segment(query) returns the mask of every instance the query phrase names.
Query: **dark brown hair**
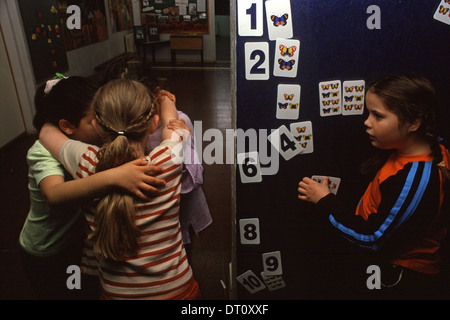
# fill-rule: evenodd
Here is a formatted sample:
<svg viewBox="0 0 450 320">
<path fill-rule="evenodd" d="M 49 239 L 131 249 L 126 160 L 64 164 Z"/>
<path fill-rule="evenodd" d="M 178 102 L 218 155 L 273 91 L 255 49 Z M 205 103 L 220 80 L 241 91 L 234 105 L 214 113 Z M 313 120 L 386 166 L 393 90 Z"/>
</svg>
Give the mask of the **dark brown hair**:
<svg viewBox="0 0 450 320">
<path fill-rule="evenodd" d="M 432 150 L 435 164 L 439 164 L 443 159 L 442 152 L 440 146 L 440 138 L 438 134 L 437 121 L 438 102 L 435 90 L 430 81 L 422 76 L 413 74 L 407 75 L 391 75 L 376 81 L 369 86 L 367 91 L 376 95 L 381 99 L 385 106 L 399 118 L 400 125 L 413 122 L 418 119 L 421 119 L 421 124 L 415 134 L 426 141 L 430 146 Z M 364 164 L 362 168 L 362 173 L 372 173 L 380 168 L 393 151 L 380 151 L 375 157 Z M 446 181 L 450 180 L 450 173 L 448 169 L 439 166 Z"/>
</svg>

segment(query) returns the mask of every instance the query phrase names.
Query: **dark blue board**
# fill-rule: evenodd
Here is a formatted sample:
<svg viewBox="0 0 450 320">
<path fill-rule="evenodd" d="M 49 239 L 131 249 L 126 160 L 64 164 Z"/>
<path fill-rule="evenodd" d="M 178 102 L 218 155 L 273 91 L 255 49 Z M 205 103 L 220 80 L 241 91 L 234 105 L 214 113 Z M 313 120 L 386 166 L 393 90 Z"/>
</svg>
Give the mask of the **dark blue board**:
<svg viewBox="0 0 450 320">
<path fill-rule="evenodd" d="M 237 113 L 237 129 L 275 129 L 299 121 L 311 121 L 313 125 L 314 141 L 314 150 L 312 154 L 299 155 L 287 161 L 280 157 L 278 174 L 274 175 L 263 175 L 261 183 L 242 184 L 237 171 L 237 221 L 246 218 L 259 218 L 261 241 L 259 245 L 241 245 L 238 232 L 237 243 L 237 276 L 251 269 L 258 277 L 263 270 L 261 254 L 280 250 L 283 264 L 283 277 L 287 288 L 271 292 L 266 289 L 251 295 L 242 285 L 238 284 L 238 298 L 243 299 L 303 299 L 356 297 L 354 288 L 345 288 L 346 277 L 349 273 L 360 279 L 363 292 L 366 278 L 364 263 L 354 263 L 348 260 L 347 247 L 327 229 L 327 219 L 317 216 L 314 206 L 297 200 L 297 184 L 302 177 L 318 174 L 340 177 L 342 181 L 339 192 L 346 202 L 355 205 L 367 186 L 368 180 L 360 175 L 358 167 L 374 152 L 364 133 L 364 121 L 367 115 L 321 117 L 319 113 L 319 82 L 331 80 L 366 80 L 366 85 L 382 76 L 394 73 L 419 73 L 429 78 L 436 87 L 441 104 L 440 122 L 442 136 L 449 142 L 450 130 L 447 124 L 450 119 L 449 93 L 450 89 L 450 26 L 432 19 L 440 0 L 396 1 L 389 0 L 367 1 L 338 1 L 304 0 L 291 2 L 294 38 L 301 41 L 297 79 L 273 77 L 273 57 L 276 43 L 268 39 L 267 24 L 264 20 L 264 35 L 260 37 L 237 37 L 236 45 Z M 270 79 L 265 81 L 245 80 L 244 46 L 246 42 L 268 42 L 270 50 Z M 276 118 L 275 111 L 278 84 L 301 84 L 301 107 L 299 120 L 280 120 Z M 381 29 L 369 30 L 365 24 L 370 15 L 365 12 L 370 5 L 378 5 L 381 10 Z"/>
</svg>

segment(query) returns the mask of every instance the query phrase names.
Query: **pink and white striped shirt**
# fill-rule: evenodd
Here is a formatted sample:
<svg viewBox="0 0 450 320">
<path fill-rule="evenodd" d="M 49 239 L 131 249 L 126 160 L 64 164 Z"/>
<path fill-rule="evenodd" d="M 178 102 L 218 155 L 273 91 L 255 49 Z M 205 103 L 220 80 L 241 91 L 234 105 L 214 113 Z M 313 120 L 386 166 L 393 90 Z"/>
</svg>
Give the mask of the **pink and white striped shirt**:
<svg viewBox="0 0 450 320">
<path fill-rule="evenodd" d="M 109 298 L 153 299 L 166 298 L 188 284 L 193 278 L 193 274 L 187 258 L 181 235 L 181 230 L 179 221 L 181 165 L 174 162 L 172 158 L 172 150 L 178 142 L 169 140 L 165 140 L 148 155 L 149 165 L 157 165 L 163 167 L 164 171 L 157 177 L 166 181 L 166 185 L 151 202 L 136 202 L 136 224 L 141 232 L 138 241 L 140 248 L 137 254 L 133 256 L 127 256 L 123 262 L 119 262 L 104 260 L 97 260 L 93 251 L 91 242 L 87 241 L 88 246 L 84 252 L 82 266 L 84 272 L 99 275 L 103 293 Z M 98 161 L 97 156 L 98 148 L 73 140 L 69 140 L 62 147 L 60 151 L 60 159 L 65 168 L 76 178 L 82 178 L 94 174 L 96 165 Z M 86 218 L 91 230 L 95 230 L 94 216 L 95 212 L 95 205 L 84 208 Z"/>
</svg>

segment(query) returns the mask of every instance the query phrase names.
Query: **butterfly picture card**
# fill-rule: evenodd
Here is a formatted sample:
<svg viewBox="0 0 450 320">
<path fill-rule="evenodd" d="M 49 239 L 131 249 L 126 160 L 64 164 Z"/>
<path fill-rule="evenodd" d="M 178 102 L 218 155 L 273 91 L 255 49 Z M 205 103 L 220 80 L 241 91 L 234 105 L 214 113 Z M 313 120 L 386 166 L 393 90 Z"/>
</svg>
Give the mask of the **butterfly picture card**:
<svg viewBox="0 0 450 320">
<path fill-rule="evenodd" d="M 261 278 L 262 278 L 269 291 L 275 291 L 286 287 L 286 285 L 281 275 L 266 275 L 264 271 L 263 271 L 259 274 L 261 274 Z"/>
<path fill-rule="evenodd" d="M 280 39 L 282 38 L 276 40 L 276 44 L 274 58 L 274 63 L 273 72 L 274 76 L 280 77 L 284 77 L 293 78 L 297 77 L 299 50 L 300 52 L 300 41 L 293 39 Z"/>
<path fill-rule="evenodd" d="M 337 177 L 328 177 L 329 179 L 328 188 L 329 186 L 329 191 L 335 195 L 337 194 L 339 188 L 340 182 L 341 184 L 341 179 Z M 322 181 L 328 176 L 317 175 L 315 175 L 311 177 L 311 179 L 317 182 L 322 183 Z"/>
<path fill-rule="evenodd" d="M 341 80 L 334 80 L 333 81 L 319 82 L 319 87 L 320 115 L 323 117 L 333 116 L 342 114 L 342 107 L 341 84 Z"/>
<path fill-rule="evenodd" d="M 271 0 L 269 1 L 265 1 L 266 17 L 268 30 L 269 40 L 274 41 L 279 38 L 293 38 L 293 24 L 292 17 L 290 0 Z"/>
<path fill-rule="evenodd" d="M 294 137 L 302 149 L 302 154 L 306 154 L 313 153 L 314 149 L 313 144 L 313 136 L 312 121 L 302 121 L 304 122 L 290 123 L 290 129 L 291 133 Z"/>
<path fill-rule="evenodd" d="M 444 23 L 450 25 L 450 0 L 442 0 L 435 13 L 433 17 L 436 20 Z"/>
<path fill-rule="evenodd" d="M 364 113 L 365 93 L 365 80 L 357 80 L 355 81 L 344 81 L 342 87 L 342 92 L 343 96 L 342 103 L 342 115 L 360 115 Z"/>
<path fill-rule="evenodd" d="M 300 110 L 300 105 L 301 85 L 293 85 L 279 84 L 278 87 L 277 101 L 276 112 L 276 118 L 279 119 L 294 120 L 298 119 Z"/>
</svg>

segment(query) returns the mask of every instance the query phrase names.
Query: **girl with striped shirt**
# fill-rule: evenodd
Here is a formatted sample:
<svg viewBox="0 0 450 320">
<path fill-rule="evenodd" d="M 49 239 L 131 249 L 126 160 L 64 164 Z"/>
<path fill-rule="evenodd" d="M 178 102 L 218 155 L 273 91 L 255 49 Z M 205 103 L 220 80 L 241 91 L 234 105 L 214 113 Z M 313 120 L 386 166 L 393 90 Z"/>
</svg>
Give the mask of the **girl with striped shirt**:
<svg viewBox="0 0 450 320">
<path fill-rule="evenodd" d="M 110 193 L 84 208 L 86 218 L 92 231 L 89 238 L 93 245 L 91 252 L 84 257 L 85 267 L 95 268 L 100 278 L 103 299 L 197 299 L 201 296 L 188 261 L 182 240 L 179 219 L 181 163 L 180 156 L 176 154 L 180 151 L 180 136 L 174 133 L 176 129 L 190 130 L 185 124 L 177 119 L 177 111 L 173 102 L 166 98 L 162 100 L 160 114 L 155 114 L 155 109 L 149 94 L 143 85 L 135 81 L 122 79 L 113 81 L 100 88 L 94 97 L 93 104 L 95 118 L 92 124 L 104 141 L 102 148 L 67 139 L 56 132 L 51 133 L 51 139 L 46 139 L 46 145 L 53 153 L 57 153 L 60 161 L 76 179 L 85 177 L 120 165 L 133 159 L 145 159 L 149 165 L 161 166 L 165 170 L 157 177 L 166 181 L 165 185 L 151 201 L 147 202 L 135 198 L 118 190 Z M 161 144 L 145 156 L 144 152 L 148 137 L 155 129 L 159 116 L 163 125 Z"/>
</svg>

